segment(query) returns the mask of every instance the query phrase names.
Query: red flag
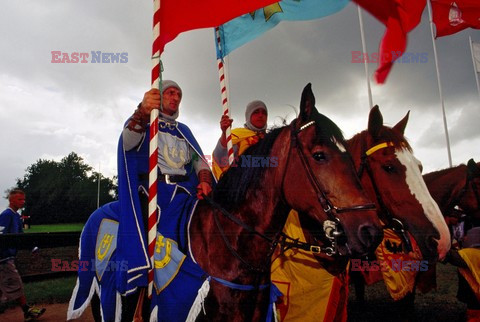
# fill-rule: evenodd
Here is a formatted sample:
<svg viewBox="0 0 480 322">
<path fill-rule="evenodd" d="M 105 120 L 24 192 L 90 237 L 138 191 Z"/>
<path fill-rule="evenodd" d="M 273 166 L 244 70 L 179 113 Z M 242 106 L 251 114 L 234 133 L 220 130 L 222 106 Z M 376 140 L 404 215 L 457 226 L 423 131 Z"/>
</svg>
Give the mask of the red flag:
<svg viewBox="0 0 480 322">
<path fill-rule="evenodd" d="M 436 37 L 440 37 L 453 34 L 467 28 L 480 29 L 480 0 L 431 0 L 433 18 L 436 28 Z"/>
<path fill-rule="evenodd" d="M 379 47 L 380 58 L 379 65 L 374 76 L 377 83 L 384 83 L 393 65 L 394 60 L 399 58 L 404 53 L 407 43 L 407 34 L 417 26 L 421 20 L 421 16 L 426 4 L 426 0 L 352 0 L 355 2 L 383 23 L 386 27 L 385 33 Z"/>
<path fill-rule="evenodd" d="M 155 14 L 154 21 L 160 21 L 160 36 L 153 42 L 153 53 L 159 50 L 162 53 L 166 44 L 174 39 L 178 34 L 189 30 L 219 26 L 230 20 L 246 13 L 251 12 L 279 1 L 280 0 L 204 0 L 200 1 L 184 0 L 161 0 L 160 9 Z"/>
</svg>

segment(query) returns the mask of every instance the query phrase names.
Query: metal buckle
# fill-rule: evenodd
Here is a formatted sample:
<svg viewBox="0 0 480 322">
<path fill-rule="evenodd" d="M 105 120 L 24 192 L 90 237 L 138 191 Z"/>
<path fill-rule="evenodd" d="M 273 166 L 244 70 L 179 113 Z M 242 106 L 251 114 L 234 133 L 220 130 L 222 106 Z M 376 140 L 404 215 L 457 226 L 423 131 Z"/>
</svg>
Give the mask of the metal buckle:
<svg viewBox="0 0 480 322">
<path fill-rule="evenodd" d="M 325 220 L 323 224 L 323 228 L 325 233 L 325 235 L 329 240 L 333 240 L 335 237 L 334 232 L 335 232 L 337 227 L 335 222 L 330 220 Z"/>
<path fill-rule="evenodd" d="M 172 185 L 176 183 L 170 181 L 170 175 L 166 174 L 164 175 L 165 177 L 165 183 Z"/>
<path fill-rule="evenodd" d="M 335 251 L 332 247 L 328 247 L 325 249 L 325 253 L 327 256 L 331 256 L 335 255 L 336 252 Z"/>
<path fill-rule="evenodd" d="M 398 219 L 396 218 L 392 218 L 391 221 L 392 226 L 392 230 L 396 232 L 403 233 L 405 232 L 403 223 Z"/>
<path fill-rule="evenodd" d="M 320 246 L 312 245 L 310 247 L 310 251 L 316 254 L 320 254 L 321 252 L 322 251 Z"/>
</svg>

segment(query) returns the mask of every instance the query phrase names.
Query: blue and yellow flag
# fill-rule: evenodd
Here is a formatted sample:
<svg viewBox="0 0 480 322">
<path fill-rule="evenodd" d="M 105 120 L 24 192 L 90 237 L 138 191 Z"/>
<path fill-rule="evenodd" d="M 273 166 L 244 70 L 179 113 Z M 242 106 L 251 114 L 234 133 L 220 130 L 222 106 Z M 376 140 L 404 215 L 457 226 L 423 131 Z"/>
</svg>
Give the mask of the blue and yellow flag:
<svg viewBox="0 0 480 322">
<path fill-rule="evenodd" d="M 321 18 L 336 13 L 345 7 L 349 2 L 349 0 L 284 0 L 246 14 L 232 20 L 220 26 L 220 49 L 217 41 L 217 58 L 222 58 L 241 46 L 254 39 L 275 26 L 282 20 L 292 21 L 299 20 L 311 20 Z"/>
</svg>

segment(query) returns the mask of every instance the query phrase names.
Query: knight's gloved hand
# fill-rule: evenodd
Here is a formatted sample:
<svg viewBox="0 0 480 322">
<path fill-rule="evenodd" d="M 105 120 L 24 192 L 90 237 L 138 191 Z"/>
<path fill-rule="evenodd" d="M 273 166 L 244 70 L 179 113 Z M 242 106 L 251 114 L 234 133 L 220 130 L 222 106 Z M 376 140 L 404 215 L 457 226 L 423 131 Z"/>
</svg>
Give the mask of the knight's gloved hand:
<svg viewBox="0 0 480 322">
<path fill-rule="evenodd" d="M 207 195 L 207 196 L 211 193 L 212 189 L 210 185 L 209 184 L 205 182 L 201 182 L 197 187 L 197 198 L 201 200 L 203 199 L 203 195 Z"/>
<path fill-rule="evenodd" d="M 197 187 L 197 198 L 199 199 L 203 199 L 203 195 L 208 195 L 211 193 L 212 189 L 212 175 L 210 171 L 205 169 L 199 171 L 198 176 L 199 182 L 200 182 Z"/>
<path fill-rule="evenodd" d="M 227 115 L 222 115 L 220 123 L 220 126 L 223 133 L 225 133 L 226 129 L 232 125 L 233 119 L 229 118 L 229 116 Z"/>
</svg>

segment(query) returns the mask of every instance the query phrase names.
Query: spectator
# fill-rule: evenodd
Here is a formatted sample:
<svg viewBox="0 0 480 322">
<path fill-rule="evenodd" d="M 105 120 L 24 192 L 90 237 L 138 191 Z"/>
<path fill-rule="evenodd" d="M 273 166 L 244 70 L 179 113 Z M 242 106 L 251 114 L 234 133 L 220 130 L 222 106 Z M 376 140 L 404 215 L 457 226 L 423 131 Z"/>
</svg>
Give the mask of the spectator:
<svg viewBox="0 0 480 322">
<path fill-rule="evenodd" d="M 0 249 L 0 303 L 16 300 L 23 310 L 25 321 L 31 321 L 37 319 L 45 312 L 46 308 L 39 308 L 28 305 L 26 299 L 21 278 L 15 266 L 15 258 L 18 251 L 14 248 Z M 22 222 L 18 210 L 24 207 L 25 201 L 25 194 L 22 190 L 14 189 L 9 192 L 8 198 L 9 202 L 9 207 L 0 214 L 0 234 L 14 234 L 23 233 Z"/>
</svg>

